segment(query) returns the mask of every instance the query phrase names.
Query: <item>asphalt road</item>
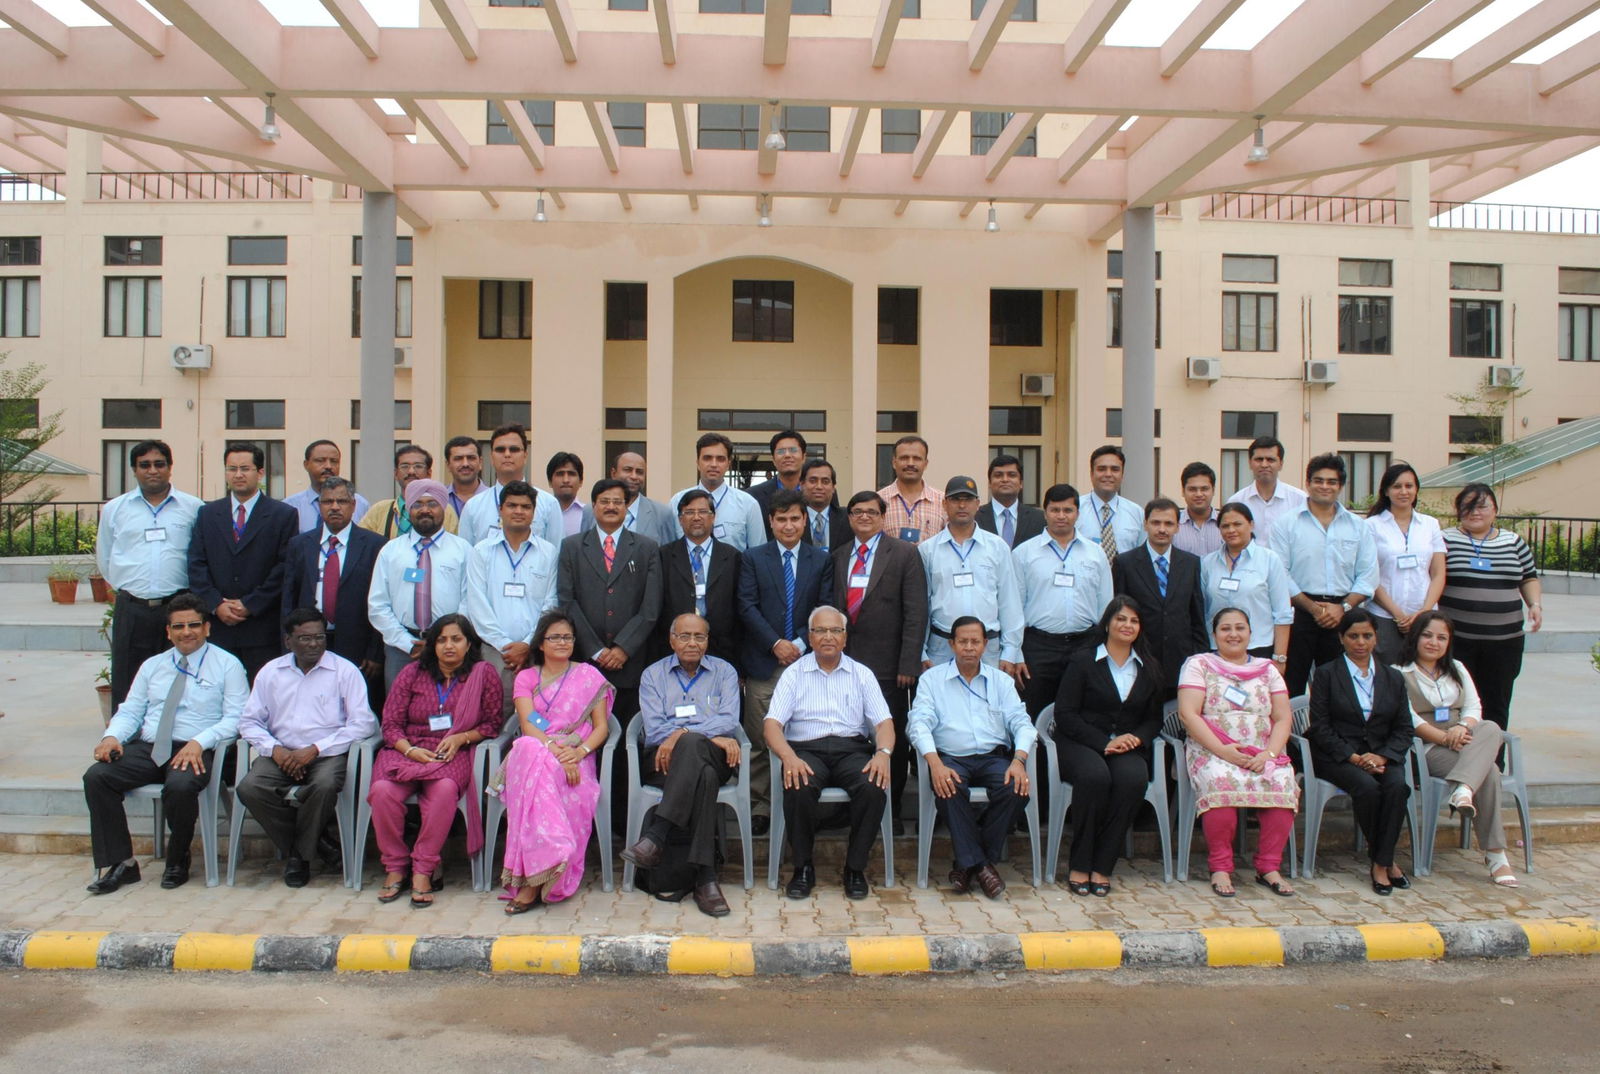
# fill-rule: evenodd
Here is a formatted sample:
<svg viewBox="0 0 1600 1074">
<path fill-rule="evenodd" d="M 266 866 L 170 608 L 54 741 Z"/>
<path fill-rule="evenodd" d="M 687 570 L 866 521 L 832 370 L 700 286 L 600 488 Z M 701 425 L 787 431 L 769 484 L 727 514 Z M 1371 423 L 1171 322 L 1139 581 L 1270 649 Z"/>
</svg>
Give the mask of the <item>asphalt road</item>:
<svg viewBox="0 0 1600 1074">
<path fill-rule="evenodd" d="M 1596 1005 L 1600 958 L 1520 962 L 1372 965 L 1253 971 L 1128 971 L 1062 976 L 730 981 L 656 978 L 518 979 L 479 976 L 183 975 L 144 973 L 12 973 L 0 978 L 0 1071 L 118 1070 L 286 1072 L 566 1069 L 583 1072 L 657 1070 L 783 1074 L 861 1068 L 884 1074 L 935 1071 L 1337 1072 L 1341 1074 L 1533 1074 L 1600 1069 Z"/>
</svg>

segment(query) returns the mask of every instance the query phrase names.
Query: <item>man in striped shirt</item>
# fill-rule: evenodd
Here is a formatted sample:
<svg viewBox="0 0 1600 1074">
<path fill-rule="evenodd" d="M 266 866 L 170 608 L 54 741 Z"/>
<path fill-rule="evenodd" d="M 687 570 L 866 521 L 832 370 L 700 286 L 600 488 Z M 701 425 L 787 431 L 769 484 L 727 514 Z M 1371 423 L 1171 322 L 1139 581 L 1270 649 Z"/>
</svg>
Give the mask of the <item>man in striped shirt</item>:
<svg viewBox="0 0 1600 1074">
<path fill-rule="evenodd" d="M 878 491 L 888 505 L 884 523 L 884 531 L 901 540 L 916 544 L 936 535 L 944 529 L 946 523 L 943 508 L 943 493 L 925 484 L 924 475 L 928 459 L 928 445 L 920 436 L 906 435 L 896 441 L 893 447 L 893 464 L 897 477 L 895 482 Z"/>
</svg>

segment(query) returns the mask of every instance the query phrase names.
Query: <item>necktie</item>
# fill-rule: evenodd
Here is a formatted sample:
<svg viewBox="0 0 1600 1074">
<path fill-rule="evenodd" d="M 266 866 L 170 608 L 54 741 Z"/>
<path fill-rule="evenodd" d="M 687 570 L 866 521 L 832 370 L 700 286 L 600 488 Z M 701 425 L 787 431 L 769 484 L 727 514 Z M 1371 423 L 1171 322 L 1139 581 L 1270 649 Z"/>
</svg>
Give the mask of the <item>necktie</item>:
<svg viewBox="0 0 1600 1074">
<path fill-rule="evenodd" d="M 178 662 L 179 671 L 169 689 L 155 734 L 155 740 L 151 753 L 151 760 L 159 766 L 167 763 L 171 756 L 172 737 L 175 720 L 175 715 L 185 689 L 189 665 L 187 657 L 183 655 Z"/>
<path fill-rule="evenodd" d="M 625 517 L 624 524 L 624 528 L 633 531 L 637 528 L 636 509 L 629 509 Z"/>
<path fill-rule="evenodd" d="M 414 616 L 419 632 L 426 631 L 431 624 L 432 618 L 431 585 L 431 555 L 429 550 L 432 540 L 420 543 L 417 567 L 422 573 L 414 588 Z"/>
<path fill-rule="evenodd" d="M 1110 505 L 1106 505 L 1101 516 L 1102 523 L 1101 532 L 1101 547 L 1106 556 L 1108 562 L 1114 562 L 1117 552 L 1116 538 L 1113 527 L 1114 511 Z"/>
<path fill-rule="evenodd" d="M 1014 546 L 1015 530 L 1012 513 L 1012 509 L 1008 507 L 1003 510 L 1002 538 L 1008 547 Z"/>
<path fill-rule="evenodd" d="M 783 553 L 785 584 L 785 602 L 784 639 L 792 639 L 794 635 L 794 620 L 796 581 L 793 564 L 793 552 L 786 549 Z"/>
<path fill-rule="evenodd" d="M 337 536 L 329 536 L 329 550 L 325 559 L 322 577 L 321 602 L 321 611 L 330 625 L 335 618 L 340 567 L 340 560 L 338 552 L 339 541 Z"/>
<path fill-rule="evenodd" d="M 691 551 L 691 564 L 693 576 L 696 587 L 696 613 L 703 617 L 706 613 L 706 603 L 704 595 L 705 578 L 704 571 L 704 555 L 700 546 L 692 546 Z"/>
<path fill-rule="evenodd" d="M 604 538 L 603 545 L 603 558 L 605 567 L 608 575 L 613 569 L 615 554 L 615 541 L 613 535 L 608 535 Z"/>
<path fill-rule="evenodd" d="M 237 504 L 233 526 L 234 538 L 236 543 L 241 539 L 245 528 L 247 519 L 245 509 L 242 504 Z"/>
<path fill-rule="evenodd" d="M 826 515 L 821 513 L 814 514 L 813 531 L 814 545 L 824 549 L 828 548 L 827 536 Z"/>
<path fill-rule="evenodd" d="M 850 585 L 847 591 L 847 613 L 852 625 L 856 622 L 865 591 L 865 587 Z M 865 573 L 867 560 L 868 544 L 863 543 L 858 546 L 856 558 L 852 566 L 850 573 L 852 577 Z"/>
<path fill-rule="evenodd" d="M 1165 556 L 1158 556 L 1155 560 L 1155 569 L 1160 593 L 1163 599 L 1166 597 L 1168 585 L 1168 564 Z"/>
</svg>

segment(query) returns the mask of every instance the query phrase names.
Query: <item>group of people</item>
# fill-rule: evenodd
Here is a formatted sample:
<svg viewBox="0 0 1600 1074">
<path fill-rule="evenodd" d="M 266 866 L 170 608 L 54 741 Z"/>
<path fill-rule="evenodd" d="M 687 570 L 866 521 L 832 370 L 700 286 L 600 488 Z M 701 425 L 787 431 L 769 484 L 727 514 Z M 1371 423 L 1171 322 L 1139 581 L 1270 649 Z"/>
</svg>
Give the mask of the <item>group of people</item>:
<svg viewBox="0 0 1600 1074">
<path fill-rule="evenodd" d="M 786 894 L 812 894 L 816 831 L 836 819 L 850 826 L 841 886 L 851 899 L 870 893 L 865 871 L 885 809 L 897 834 L 914 749 L 952 840 L 951 887 L 999 897 L 1006 840 L 1031 794 L 1028 760 L 1043 710 L 1073 797 L 1069 888 L 1102 898 L 1148 782 L 1163 703 L 1177 697 L 1217 894 L 1233 895 L 1231 845 L 1240 807 L 1262 811 L 1257 880 L 1283 896 L 1294 892 L 1277 868 L 1299 794 L 1286 754 L 1290 697 L 1311 688 L 1311 743 L 1318 774 L 1349 790 L 1371 848 L 1374 890 L 1409 886 L 1392 861 L 1412 733 L 1425 740 L 1431 771 L 1452 781 L 1451 808 L 1474 812 L 1495 882 L 1515 884 L 1503 851 L 1494 760 L 1521 658 L 1524 602 L 1539 629 L 1539 585 L 1526 544 L 1496 524 L 1493 490 L 1471 485 L 1455 501 L 1460 524 L 1446 532 L 1418 507 L 1418 476 L 1407 463 L 1392 465 L 1365 520 L 1343 507 L 1344 461 L 1331 453 L 1310 460 L 1306 492 L 1279 481 L 1284 446 L 1266 437 L 1249 448 L 1255 480 L 1214 509 L 1215 472 L 1198 461 L 1183 469 L 1183 505 L 1159 496 L 1140 507 L 1121 495 L 1124 453 L 1110 444 L 1091 454 L 1089 495 L 1059 483 L 1024 505 L 1022 462 L 1004 453 L 989 460 L 986 503 L 973 477 L 927 483 L 928 443 L 908 435 L 893 446 L 894 483 L 839 499 L 835 469 L 792 430 L 772 436 L 772 478 L 745 491 L 728 483 L 733 444 L 714 432 L 696 442 L 697 482 L 662 504 L 644 495 L 646 460 L 625 452 L 579 503 L 584 463 L 566 451 L 547 462 L 548 491 L 526 482 L 528 432 L 509 424 L 489 437 L 493 484 L 483 482 L 477 442 L 460 436 L 444 445 L 448 483 L 433 479 L 433 455 L 416 444 L 395 450 L 396 497 L 369 505 L 340 474 L 338 446 L 319 440 L 305 449 L 308 488 L 279 503 L 261 494 L 261 449 L 229 443 L 223 459 L 229 495 L 208 504 L 173 487 L 171 449 L 157 440 L 135 445 L 129 459 L 138 487 L 104 507 L 96 556 L 113 589 L 113 719 L 86 775 L 99 894 L 139 879 L 120 796 L 134 786 L 160 782 L 172 832 L 162 886 L 185 883 L 197 804 L 219 745 L 238 735 L 255 754 L 237 796 L 277 845 L 290 887 L 308 882 L 311 861 L 340 853 L 328 830 L 353 744 L 381 733 L 368 799 L 385 875 L 378 899 L 430 906 L 442 880 L 439 855 L 459 807 L 473 854 L 484 838 L 470 762 L 474 748 L 517 723 L 488 788 L 505 802 L 507 914 L 570 897 L 581 881 L 588 836 L 602 794 L 626 817 L 626 768 L 602 788 L 596 762 L 613 718 L 639 721 L 640 779 L 662 793 L 624 857 L 716 917 L 729 911 L 716 879 L 716 793 L 747 760 L 756 834 L 781 810 L 793 867 Z M 841 787 L 850 802 L 835 819 L 820 796 Z M 411 837 L 405 819 L 412 800 L 422 820 Z"/>
</svg>

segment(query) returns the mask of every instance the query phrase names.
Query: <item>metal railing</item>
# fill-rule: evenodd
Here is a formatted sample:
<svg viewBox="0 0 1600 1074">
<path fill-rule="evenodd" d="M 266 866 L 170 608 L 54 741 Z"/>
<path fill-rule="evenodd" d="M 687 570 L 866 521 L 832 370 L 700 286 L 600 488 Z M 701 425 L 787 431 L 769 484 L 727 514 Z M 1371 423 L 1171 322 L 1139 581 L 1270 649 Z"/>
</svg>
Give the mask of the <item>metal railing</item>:
<svg viewBox="0 0 1600 1074">
<path fill-rule="evenodd" d="M 235 171 L 231 172 L 100 172 L 91 174 L 98 186 L 98 198 L 108 200 L 302 200 L 310 195 L 312 181 L 304 175 L 286 172 Z"/>
<path fill-rule="evenodd" d="M 1225 219 L 1352 224 L 1399 225 L 1401 209 L 1408 203 L 1401 199 L 1346 196 L 1330 196 L 1252 192 L 1227 192 L 1208 196 L 1209 205 L 1203 216 Z"/>
<path fill-rule="evenodd" d="M 65 200 L 60 191 L 64 178 L 64 172 L 38 172 L 34 173 L 0 173 L 0 202 L 52 202 Z"/>
<path fill-rule="evenodd" d="M 1595 576 L 1600 574 L 1600 519 L 1551 516 L 1499 516 L 1497 524 L 1520 534 L 1532 552 L 1538 570 Z"/>
<path fill-rule="evenodd" d="M 1600 235 L 1600 209 L 1588 208 L 1497 203 L 1466 203 L 1434 200 L 1430 202 L 1430 222 L 1432 227 L 1445 229 L 1498 230 L 1559 234 Z"/>
<path fill-rule="evenodd" d="M 79 560 L 93 556 L 101 502 L 55 501 L 41 504 L 18 502 L 0 502 L 0 556 L 53 556 Z"/>
</svg>

